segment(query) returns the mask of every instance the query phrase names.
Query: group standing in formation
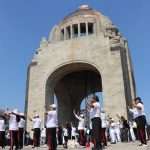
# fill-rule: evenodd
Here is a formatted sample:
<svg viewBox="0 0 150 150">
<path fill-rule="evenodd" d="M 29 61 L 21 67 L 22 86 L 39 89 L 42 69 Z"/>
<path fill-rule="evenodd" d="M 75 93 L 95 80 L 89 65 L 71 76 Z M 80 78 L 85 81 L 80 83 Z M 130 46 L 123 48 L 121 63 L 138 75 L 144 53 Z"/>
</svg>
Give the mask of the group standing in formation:
<svg viewBox="0 0 150 150">
<path fill-rule="evenodd" d="M 19 113 L 17 109 L 15 109 L 12 111 L 7 111 L 0 115 L 0 146 L 4 149 L 6 145 L 10 145 L 10 150 L 16 149 L 14 150 L 22 149 L 24 145 L 32 144 L 34 148 L 38 147 L 43 144 L 47 144 L 49 150 L 56 150 L 58 145 L 63 145 L 64 148 L 68 149 L 68 142 L 69 142 L 76 147 L 80 146 L 83 147 L 90 148 L 92 144 L 92 149 L 97 150 L 101 150 L 105 147 L 107 147 L 108 143 L 115 144 L 119 142 L 127 142 L 132 141 L 139 140 L 140 142 L 139 146 L 147 146 L 147 138 L 150 135 L 146 131 L 146 118 L 144 112 L 144 106 L 142 101 L 140 97 L 135 98 L 128 110 L 132 116 L 132 119 L 128 120 L 124 117 L 119 115 L 115 115 L 117 119 L 113 118 L 106 113 L 101 107 L 99 100 L 97 96 L 93 96 L 89 102 L 88 107 L 89 120 L 88 122 L 86 116 L 84 112 L 78 113 L 74 110 L 73 112 L 74 116 L 78 121 L 78 125 L 76 128 L 75 123 L 72 123 L 58 124 L 57 107 L 55 104 L 50 105 L 49 108 L 45 114 L 46 119 L 45 124 L 41 130 L 42 125 L 42 121 L 37 113 L 32 117 L 26 116 L 22 113 Z M 25 126 L 27 117 L 32 122 L 33 126 L 32 130 L 33 132 L 33 138 L 30 138 L 30 134 L 27 132 L 25 132 Z"/>
</svg>

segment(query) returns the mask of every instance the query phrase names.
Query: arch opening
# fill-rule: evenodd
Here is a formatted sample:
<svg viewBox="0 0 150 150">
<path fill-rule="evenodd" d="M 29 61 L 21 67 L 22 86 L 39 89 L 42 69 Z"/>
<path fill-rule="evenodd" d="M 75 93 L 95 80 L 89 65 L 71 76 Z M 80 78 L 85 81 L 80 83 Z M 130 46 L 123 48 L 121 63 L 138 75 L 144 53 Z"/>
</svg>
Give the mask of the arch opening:
<svg viewBox="0 0 150 150">
<path fill-rule="evenodd" d="M 86 107 L 86 103 L 85 103 L 89 96 L 93 94 L 102 93 L 102 81 L 101 76 L 98 70 L 92 65 L 85 63 L 73 63 L 61 67 L 55 70 L 49 77 L 46 84 L 46 97 L 45 99 L 46 109 L 48 108 L 49 104 L 56 103 L 58 107 L 58 122 L 62 124 L 66 123 L 67 122 L 75 122 L 75 119 L 73 115 L 73 111 L 74 109 L 79 110 L 82 102 L 82 106 Z M 82 101 L 84 101 L 84 105 Z"/>
</svg>

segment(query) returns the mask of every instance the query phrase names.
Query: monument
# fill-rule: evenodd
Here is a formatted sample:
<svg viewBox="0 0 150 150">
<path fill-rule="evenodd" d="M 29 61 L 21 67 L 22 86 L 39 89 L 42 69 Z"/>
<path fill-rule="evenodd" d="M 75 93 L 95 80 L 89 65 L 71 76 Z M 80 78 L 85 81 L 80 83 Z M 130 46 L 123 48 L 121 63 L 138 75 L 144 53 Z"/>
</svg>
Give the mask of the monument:
<svg viewBox="0 0 150 150">
<path fill-rule="evenodd" d="M 108 17 L 86 5 L 82 5 L 76 10 L 64 18 L 59 24 L 54 26 L 48 38 L 42 38 L 39 48 L 37 49 L 31 62 L 28 67 L 25 111 L 27 116 L 33 116 L 34 111 L 37 111 L 44 124 L 44 113 L 50 104 L 54 103 L 54 99 L 57 98 L 58 112 L 58 121 L 61 123 L 74 120 L 73 113 L 72 114 L 73 109 L 79 109 L 81 102 L 87 95 L 98 92 L 102 92 L 104 101 L 103 103 L 105 111 L 113 117 L 118 113 L 125 116 L 128 116 L 127 106 L 136 95 L 135 88 L 135 84 L 130 54 L 127 41 L 121 34 L 116 26 L 111 21 Z M 27 129 L 31 130 L 31 124 L 27 119 Z"/>
</svg>

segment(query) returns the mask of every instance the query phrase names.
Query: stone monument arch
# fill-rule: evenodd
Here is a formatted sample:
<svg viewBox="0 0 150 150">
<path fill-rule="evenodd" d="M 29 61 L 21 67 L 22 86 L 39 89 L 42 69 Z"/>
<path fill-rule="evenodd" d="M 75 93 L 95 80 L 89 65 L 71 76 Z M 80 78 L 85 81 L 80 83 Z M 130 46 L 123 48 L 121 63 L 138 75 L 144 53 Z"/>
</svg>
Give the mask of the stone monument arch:
<svg viewBox="0 0 150 150">
<path fill-rule="evenodd" d="M 54 103 L 54 96 L 56 96 L 58 101 L 58 119 L 60 123 L 64 123 L 66 121 L 71 121 L 74 119 L 72 112 L 74 108 L 79 109 L 80 104 L 82 99 L 88 94 L 96 92 L 103 92 L 104 106 L 105 111 L 113 117 L 115 117 L 117 113 L 126 116 L 128 115 L 127 109 L 127 105 L 135 96 L 135 84 L 130 54 L 127 41 L 121 34 L 116 26 L 112 23 L 108 17 L 86 5 L 82 5 L 76 10 L 67 16 L 57 25 L 55 25 L 48 39 L 42 38 L 40 45 L 35 54 L 28 68 L 27 79 L 26 102 L 26 107 L 25 109 L 27 116 L 32 116 L 35 110 L 37 111 L 44 122 L 44 113 L 48 107 L 48 105 Z M 27 129 L 31 130 L 31 123 L 27 121 Z M 85 93 L 85 83 L 87 88 Z"/>
</svg>

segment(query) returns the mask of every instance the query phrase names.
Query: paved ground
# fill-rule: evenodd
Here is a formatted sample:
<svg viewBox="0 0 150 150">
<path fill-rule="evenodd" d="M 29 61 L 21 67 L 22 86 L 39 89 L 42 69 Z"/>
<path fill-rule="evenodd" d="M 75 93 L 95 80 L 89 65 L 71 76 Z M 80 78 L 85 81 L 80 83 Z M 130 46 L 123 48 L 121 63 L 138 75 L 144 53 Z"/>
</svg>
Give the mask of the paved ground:
<svg viewBox="0 0 150 150">
<path fill-rule="evenodd" d="M 130 142 L 132 143 L 118 143 L 114 145 L 109 144 L 107 148 L 104 150 L 150 150 L 150 143 L 149 141 L 148 146 L 144 147 L 145 146 L 136 146 L 140 143 L 136 142 L 134 143 Z M 78 147 L 76 148 L 68 147 L 68 150 L 87 150 L 84 148 Z M 47 147 L 45 146 L 41 146 L 43 147 L 38 148 L 38 150 L 47 150 Z M 30 146 L 26 147 L 25 146 L 24 150 L 32 150 L 32 147 Z M 61 147 L 58 147 L 58 150 L 65 150 Z M 8 148 L 5 149 L 8 150 Z M 36 150 L 35 148 L 34 150 Z M 89 150 L 91 150 L 90 148 Z"/>
</svg>

